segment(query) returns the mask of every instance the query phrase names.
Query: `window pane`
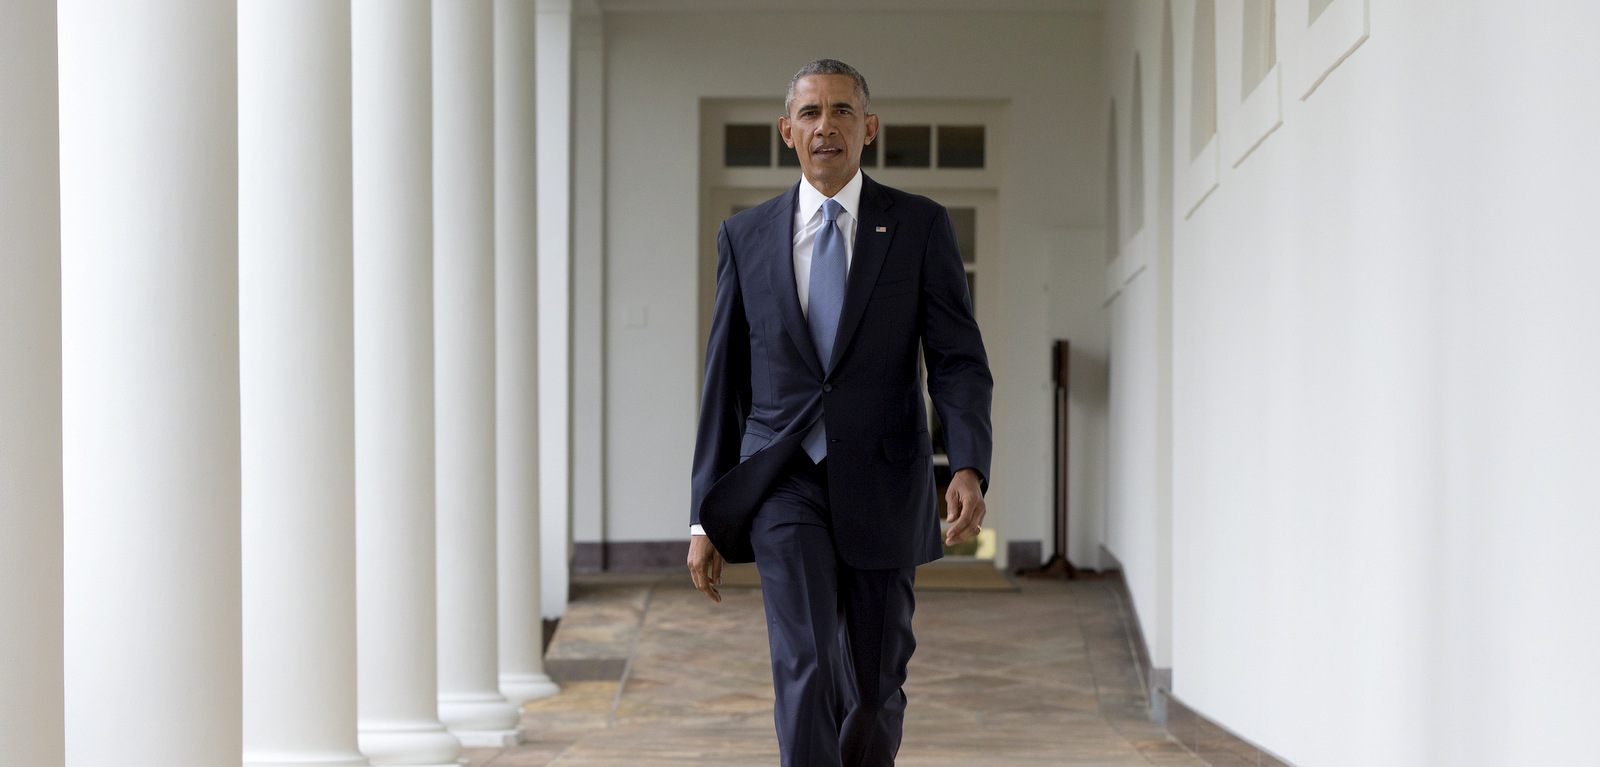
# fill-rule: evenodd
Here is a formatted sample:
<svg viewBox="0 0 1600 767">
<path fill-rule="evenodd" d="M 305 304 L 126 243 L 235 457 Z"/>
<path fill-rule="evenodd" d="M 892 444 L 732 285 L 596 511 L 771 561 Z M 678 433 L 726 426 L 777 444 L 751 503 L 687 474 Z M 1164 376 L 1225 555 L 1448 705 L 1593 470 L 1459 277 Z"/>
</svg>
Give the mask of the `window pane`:
<svg viewBox="0 0 1600 767">
<path fill-rule="evenodd" d="M 985 126 L 950 126 L 940 125 L 938 131 L 938 168 L 983 168 L 985 161 Z"/>
<path fill-rule="evenodd" d="M 976 259 L 975 246 L 975 208 L 949 208 L 948 210 L 954 229 L 959 251 L 964 262 L 970 264 L 975 263 Z"/>
<path fill-rule="evenodd" d="M 779 167 L 800 167 L 797 150 L 788 146 L 780 141 L 778 147 L 778 163 Z"/>
<path fill-rule="evenodd" d="M 876 142 L 864 145 L 861 156 L 861 164 L 863 168 L 876 168 L 878 165 L 878 143 Z"/>
<path fill-rule="evenodd" d="M 885 167 L 917 167 L 926 168 L 930 166 L 931 144 L 931 126 L 891 126 L 884 127 L 886 144 L 885 153 Z"/>
<path fill-rule="evenodd" d="M 727 124 L 725 128 L 725 167 L 770 167 L 772 163 L 771 154 L 771 126 L 764 124 Z"/>
</svg>

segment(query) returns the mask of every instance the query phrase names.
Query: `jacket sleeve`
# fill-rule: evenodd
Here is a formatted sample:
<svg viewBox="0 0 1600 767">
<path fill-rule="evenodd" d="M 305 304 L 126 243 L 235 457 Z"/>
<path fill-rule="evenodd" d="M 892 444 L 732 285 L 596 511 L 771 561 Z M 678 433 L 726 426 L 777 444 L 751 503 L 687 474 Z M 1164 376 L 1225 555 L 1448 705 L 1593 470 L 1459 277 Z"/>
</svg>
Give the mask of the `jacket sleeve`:
<svg viewBox="0 0 1600 767">
<path fill-rule="evenodd" d="M 718 263 L 712 322 L 706 349 L 703 388 L 692 470 L 691 487 L 690 525 L 700 524 L 700 508 L 712 485 L 738 463 L 740 443 L 751 404 L 751 383 L 749 327 L 744 311 L 741 287 L 725 223 L 719 230 L 717 241 Z"/>
<path fill-rule="evenodd" d="M 951 472 L 971 467 L 981 475 L 983 492 L 987 492 L 993 441 L 991 415 L 993 381 L 979 329 L 975 320 L 962 261 L 948 212 L 941 207 L 932 227 L 924 257 L 923 344 L 929 394 L 942 423 Z"/>
</svg>

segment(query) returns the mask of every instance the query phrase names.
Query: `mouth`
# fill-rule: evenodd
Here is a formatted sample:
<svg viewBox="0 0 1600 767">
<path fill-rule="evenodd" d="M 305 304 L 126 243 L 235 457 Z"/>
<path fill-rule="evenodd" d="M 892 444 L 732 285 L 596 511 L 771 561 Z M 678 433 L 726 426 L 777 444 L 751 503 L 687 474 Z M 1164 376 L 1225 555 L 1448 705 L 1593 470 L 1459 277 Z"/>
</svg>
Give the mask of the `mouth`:
<svg viewBox="0 0 1600 767">
<path fill-rule="evenodd" d="M 811 155 L 815 158 L 825 160 L 829 160 L 834 158 L 843 154 L 843 148 L 827 145 L 822 145 L 811 149 Z"/>
</svg>

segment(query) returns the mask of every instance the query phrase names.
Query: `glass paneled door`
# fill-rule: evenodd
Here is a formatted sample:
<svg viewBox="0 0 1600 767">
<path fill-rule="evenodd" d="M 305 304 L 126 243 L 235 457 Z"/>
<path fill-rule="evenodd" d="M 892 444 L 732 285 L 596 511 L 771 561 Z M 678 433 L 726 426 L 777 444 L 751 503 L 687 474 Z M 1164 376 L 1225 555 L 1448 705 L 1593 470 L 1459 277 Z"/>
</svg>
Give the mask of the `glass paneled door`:
<svg viewBox="0 0 1600 767">
<path fill-rule="evenodd" d="M 994 263 L 998 247 L 996 206 L 993 192 L 969 190 L 918 190 L 918 192 L 944 204 L 949 212 L 963 263 L 970 299 L 981 328 L 986 329 L 985 342 L 991 359 L 995 357 L 995 344 L 1004 340 L 991 329 L 996 327 L 994 321 L 984 319 L 993 315 L 993 308 L 984 301 L 978 274 L 986 262 Z M 926 371 L 924 367 L 924 395 L 934 453 L 934 471 L 938 497 L 938 511 L 942 528 L 947 528 L 945 495 L 952 476 L 952 469 L 946 447 L 944 427 L 927 392 Z M 992 511 L 977 539 L 945 547 L 946 558 L 994 560 L 998 538 L 996 521 L 1000 519 Z"/>
<path fill-rule="evenodd" d="M 996 345 L 1005 341 L 995 330 L 998 320 L 994 307 L 984 300 L 979 275 L 986 265 L 996 263 L 999 248 L 997 195 L 991 190 L 914 190 L 944 204 L 949 211 L 963 263 L 969 294 L 981 328 L 988 329 L 984 339 L 991 359 L 996 356 Z M 786 190 L 777 187 L 753 188 L 711 188 L 701 229 L 703 233 L 699 273 L 700 284 L 699 328 L 702 341 L 709 332 L 716 277 L 716 232 L 724 219 L 747 208 L 755 206 Z M 923 392 L 934 453 L 934 467 L 941 523 L 946 512 L 944 496 L 951 478 L 951 465 L 945 449 L 944 430 L 926 389 L 926 372 L 923 368 Z M 992 507 L 984 528 L 977 539 L 946 548 L 945 556 L 960 559 L 995 559 L 1000 518 Z"/>
</svg>

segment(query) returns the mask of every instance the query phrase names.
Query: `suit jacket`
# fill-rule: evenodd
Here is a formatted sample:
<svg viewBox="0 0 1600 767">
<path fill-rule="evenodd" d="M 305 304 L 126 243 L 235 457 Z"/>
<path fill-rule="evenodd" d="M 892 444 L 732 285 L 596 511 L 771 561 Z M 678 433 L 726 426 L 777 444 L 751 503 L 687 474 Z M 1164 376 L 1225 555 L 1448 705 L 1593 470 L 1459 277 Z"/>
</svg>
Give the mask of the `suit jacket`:
<svg viewBox="0 0 1600 767">
<path fill-rule="evenodd" d="M 970 467 L 980 472 L 986 492 L 992 451 L 991 402 L 993 385 L 949 214 L 939 203 L 863 179 L 855 241 L 831 367 L 819 361 L 799 302 L 793 264 L 793 222 L 799 187 L 725 220 L 718 234 L 718 274 L 692 474 L 691 524 L 700 524 L 727 562 L 753 562 L 749 533 L 755 511 L 818 418 L 826 422 L 831 521 L 837 552 L 846 564 L 859 569 L 909 568 L 942 555 L 929 435 L 917 349 L 926 361 L 928 391 L 942 422 L 952 470 Z"/>
</svg>

